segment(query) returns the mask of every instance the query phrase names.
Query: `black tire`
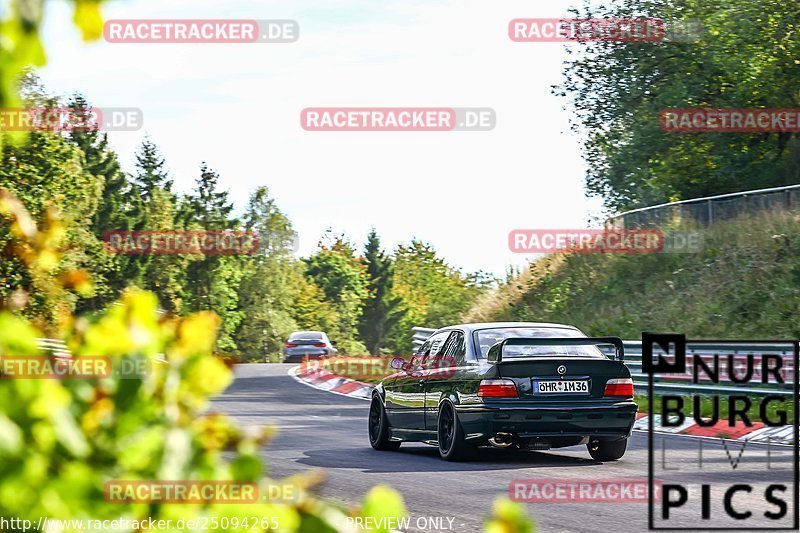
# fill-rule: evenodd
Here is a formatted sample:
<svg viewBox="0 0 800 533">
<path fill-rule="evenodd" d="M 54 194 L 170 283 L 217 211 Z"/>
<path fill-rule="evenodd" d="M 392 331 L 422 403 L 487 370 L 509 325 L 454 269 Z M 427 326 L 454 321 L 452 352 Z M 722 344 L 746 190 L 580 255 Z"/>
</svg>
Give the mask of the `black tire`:
<svg viewBox="0 0 800 533">
<path fill-rule="evenodd" d="M 616 441 L 591 441 L 587 444 L 587 448 L 592 458 L 601 462 L 615 461 L 620 459 L 625 454 L 627 446 L 627 437 Z"/>
<path fill-rule="evenodd" d="M 391 451 L 399 449 L 401 441 L 391 441 L 389 438 L 389 426 L 387 417 L 382 402 L 376 394 L 372 399 L 369 414 L 368 427 L 370 444 L 374 450 Z"/>
<path fill-rule="evenodd" d="M 437 425 L 438 443 L 438 447 L 441 458 L 447 461 L 459 461 L 467 459 L 472 455 L 474 448 L 467 443 L 465 439 L 465 435 L 455 410 L 450 403 L 443 403 L 440 407 Z"/>
</svg>

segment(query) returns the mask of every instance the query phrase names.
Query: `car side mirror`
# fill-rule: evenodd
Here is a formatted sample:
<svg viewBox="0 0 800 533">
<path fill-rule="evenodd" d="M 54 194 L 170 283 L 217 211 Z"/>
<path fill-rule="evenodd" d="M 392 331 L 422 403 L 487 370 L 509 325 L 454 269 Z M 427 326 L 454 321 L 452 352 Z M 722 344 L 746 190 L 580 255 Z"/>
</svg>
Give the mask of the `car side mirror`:
<svg viewBox="0 0 800 533">
<path fill-rule="evenodd" d="M 404 359 L 399 357 L 395 357 L 391 362 L 390 367 L 397 370 L 402 370 L 404 366 L 406 363 Z"/>
</svg>

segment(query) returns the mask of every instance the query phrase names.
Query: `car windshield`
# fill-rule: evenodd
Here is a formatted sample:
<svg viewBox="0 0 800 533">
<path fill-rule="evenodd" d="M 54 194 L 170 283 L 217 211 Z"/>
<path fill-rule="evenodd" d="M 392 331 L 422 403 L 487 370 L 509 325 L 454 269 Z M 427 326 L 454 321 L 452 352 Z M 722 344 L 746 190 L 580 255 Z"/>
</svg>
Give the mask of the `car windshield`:
<svg viewBox="0 0 800 533">
<path fill-rule="evenodd" d="M 575 338 L 585 337 L 582 333 L 574 329 L 547 327 L 505 327 L 476 330 L 475 335 L 476 345 L 479 346 L 479 358 L 486 358 L 489 350 L 493 345 L 508 338 L 550 338 L 554 337 Z M 503 357 L 553 356 L 606 357 L 598 347 L 586 345 L 588 346 L 507 346 L 503 353 Z"/>
</svg>

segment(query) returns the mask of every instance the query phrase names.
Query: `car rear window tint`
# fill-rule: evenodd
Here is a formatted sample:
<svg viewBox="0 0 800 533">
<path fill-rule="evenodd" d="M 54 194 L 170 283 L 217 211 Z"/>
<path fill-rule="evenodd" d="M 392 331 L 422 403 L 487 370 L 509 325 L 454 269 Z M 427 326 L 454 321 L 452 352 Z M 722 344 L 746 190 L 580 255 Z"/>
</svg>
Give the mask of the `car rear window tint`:
<svg viewBox="0 0 800 533">
<path fill-rule="evenodd" d="M 550 338 L 554 337 L 575 338 L 585 337 L 582 333 L 574 329 L 562 328 L 520 327 L 511 327 L 507 328 L 494 328 L 479 330 L 475 332 L 476 343 L 479 348 L 479 357 L 485 359 L 491 346 L 508 338 Z M 503 351 L 505 356 L 543 356 L 554 355 L 600 357 L 605 357 L 599 349 L 593 346 L 515 346 Z"/>
<path fill-rule="evenodd" d="M 320 340 L 323 338 L 322 333 L 318 332 L 295 332 L 290 335 L 289 340 Z"/>
</svg>

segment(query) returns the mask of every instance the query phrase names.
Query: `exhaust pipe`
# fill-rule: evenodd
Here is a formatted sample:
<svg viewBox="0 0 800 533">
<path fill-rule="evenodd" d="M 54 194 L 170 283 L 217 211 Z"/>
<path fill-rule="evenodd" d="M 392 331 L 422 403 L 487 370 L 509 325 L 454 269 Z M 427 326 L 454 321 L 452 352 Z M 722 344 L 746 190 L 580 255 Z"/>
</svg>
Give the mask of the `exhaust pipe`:
<svg viewBox="0 0 800 533">
<path fill-rule="evenodd" d="M 513 435 L 509 433 L 505 433 L 499 432 L 493 437 L 488 440 L 491 445 L 497 448 L 505 448 L 509 447 L 513 445 Z"/>
</svg>

